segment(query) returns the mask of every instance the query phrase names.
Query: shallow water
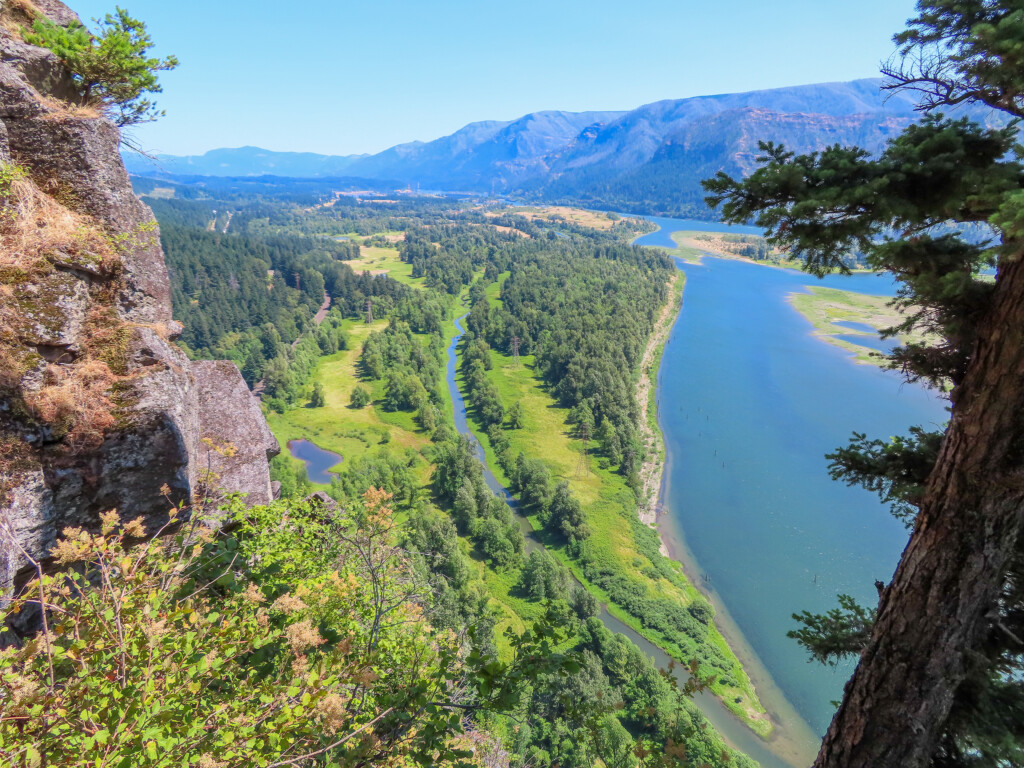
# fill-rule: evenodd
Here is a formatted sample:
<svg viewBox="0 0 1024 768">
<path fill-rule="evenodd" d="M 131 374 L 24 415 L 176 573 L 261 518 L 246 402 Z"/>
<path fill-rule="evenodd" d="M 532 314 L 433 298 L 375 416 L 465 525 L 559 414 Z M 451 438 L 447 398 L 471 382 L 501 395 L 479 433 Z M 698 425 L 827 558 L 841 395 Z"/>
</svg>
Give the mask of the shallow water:
<svg viewBox="0 0 1024 768">
<path fill-rule="evenodd" d="M 637 245 L 663 247 L 672 249 L 678 247 L 671 237 L 671 232 L 680 231 L 730 232 L 737 234 L 762 234 L 762 230 L 753 227 L 723 224 L 719 222 L 708 222 L 686 219 L 673 219 L 649 216 L 642 216 L 646 219 L 659 226 L 659 230 L 642 236 L 633 242 Z M 622 215 L 636 217 L 634 214 L 620 214 Z"/>
<path fill-rule="evenodd" d="M 877 329 L 873 326 L 866 323 L 851 321 L 832 321 L 832 324 L 844 328 L 862 333 L 874 334 L 878 333 Z"/>
<path fill-rule="evenodd" d="M 901 344 L 898 340 L 893 338 L 883 339 L 876 335 L 856 334 L 836 334 L 834 338 L 865 347 L 884 353 L 890 353 Z"/>
<path fill-rule="evenodd" d="M 308 477 L 311 482 L 321 484 L 330 484 L 335 473 L 328 471 L 342 461 L 342 456 L 320 448 L 310 441 L 302 439 L 288 441 L 287 446 L 291 455 L 305 463 Z"/>
<path fill-rule="evenodd" d="M 852 665 L 832 669 L 809 663 L 805 652 L 785 634 L 797 626 L 790 615 L 805 610 L 819 613 L 834 606 L 837 593 L 851 594 L 869 606 L 878 602 L 873 580 L 890 581 L 908 534 L 873 494 L 830 480 L 824 455 L 847 442 L 854 429 L 881 438 L 906 433 L 911 425 L 940 426 L 946 421 L 945 403 L 923 387 L 907 384 L 895 373 L 854 363 L 850 353 L 813 336 L 811 324 L 792 307 L 786 297 L 810 284 L 881 295 L 893 295 L 894 286 L 889 278 L 864 274 L 818 280 L 803 273 L 708 257 L 701 266 L 676 261 L 687 276 L 683 307 L 666 348 L 659 377 L 659 414 L 666 442 L 668 464 L 663 488 L 668 538 L 678 540 L 691 554 L 689 565 L 699 583 L 730 616 L 772 678 L 756 681 L 762 693 L 774 684 L 818 734 L 825 732 Z M 884 344 L 872 328 L 872 336 L 848 335 L 855 344 Z M 694 221 L 671 224 L 676 229 L 694 229 Z"/>
</svg>

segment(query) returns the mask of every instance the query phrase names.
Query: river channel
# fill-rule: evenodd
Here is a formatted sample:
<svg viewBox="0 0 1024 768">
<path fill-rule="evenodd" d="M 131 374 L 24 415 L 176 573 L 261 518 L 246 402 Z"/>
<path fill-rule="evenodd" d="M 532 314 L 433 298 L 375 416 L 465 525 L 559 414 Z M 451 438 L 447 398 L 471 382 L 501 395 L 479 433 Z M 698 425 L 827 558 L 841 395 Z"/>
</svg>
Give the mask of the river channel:
<svg viewBox="0 0 1024 768">
<path fill-rule="evenodd" d="M 819 735 L 826 730 L 853 664 L 832 669 L 808 662 L 806 652 L 785 635 L 797 626 L 790 616 L 800 611 L 823 612 L 835 606 L 836 594 L 850 594 L 869 607 L 877 603 L 874 580 L 889 582 L 909 534 L 874 494 L 830 480 L 825 454 L 846 443 L 854 430 L 880 439 L 907 432 L 912 425 L 938 428 L 947 420 L 946 403 L 924 387 L 905 383 L 898 374 L 855 362 L 851 354 L 813 335 L 813 326 L 789 303 L 789 296 L 813 284 L 890 297 L 895 291 L 891 279 L 874 275 L 830 276 L 821 281 L 805 273 L 707 256 L 700 265 L 676 261 L 687 277 L 682 309 L 664 352 L 658 382 L 659 421 L 666 441 L 667 465 L 661 499 L 666 512 L 659 524 L 670 550 L 720 610 L 727 634 L 749 668 L 766 707 L 785 722 L 796 713 Z M 662 230 L 636 240 L 637 244 L 672 246 L 671 230 L 723 231 L 723 225 L 656 219 Z M 867 345 L 885 348 L 874 335 Z"/>
<path fill-rule="evenodd" d="M 806 741 L 796 741 L 782 732 L 769 742 L 762 740 L 732 714 L 711 694 L 706 692 L 697 695 L 694 700 L 702 712 L 730 745 L 755 759 L 765 768 L 795 768 L 809 764 L 813 756 Z M 506 500 L 516 515 L 525 536 L 527 552 L 544 547 L 533 535 L 532 525 L 518 511 L 518 502 L 496 478 L 487 466 L 482 448 L 473 436 L 467 422 L 465 402 L 456 382 L 457 346 L 464 332 L 462 324 L 463 316 L 455 321 L 458 332 L 448 348 L 446 378 L 449 395 L 453 405 L 455 424 L 458 432 L 471 438 L 478 458 L 483 466 L 484 478 L 491 490 Z M 612 631 L 628 637 L 661 668 L 668 669 L 670 657 L 603 608 L 600 617 L 605 626 Z M 677 665 L 675 674 L 680 683 L 685 683 L 687 673 Z"/>
</svg>

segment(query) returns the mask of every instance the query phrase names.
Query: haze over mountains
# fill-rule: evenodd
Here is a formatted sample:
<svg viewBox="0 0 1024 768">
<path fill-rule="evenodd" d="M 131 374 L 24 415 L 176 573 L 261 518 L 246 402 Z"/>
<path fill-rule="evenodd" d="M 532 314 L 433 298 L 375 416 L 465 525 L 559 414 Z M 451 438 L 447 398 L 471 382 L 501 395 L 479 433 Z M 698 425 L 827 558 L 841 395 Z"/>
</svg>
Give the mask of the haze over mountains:
<svg viewBox="0 0 1024 768">
<path fill-rule="evenodd" d="M 197 157 L 158 156 L 158 165 L 138 156 L 125 157 L 131 172 L 142 175 L 277 176 L 312 178 L 342 177 L 392 181 L 422 189 L 501 194 L 523 198 L 667 215 L 699 214 L 705 211 L 699 181 L 720 170 L 741 175 L 753 169 L 760 139 L 779 142 L 796 151 L 818 150 L 832 143 L 857 144 L 874 151 L 918 117 L 909 93 L 883 94 L 880 79 L 866 79 L 843 83 L 827 83 L 749 92 L 660 101 L 622 112 L 536 112 L 513 121 L 474 122 L 448 136 L 432 141 L 401 144 L 374 155 L 334 156 L 265 150 L 253 147 L 214 150 Z"/>
</svg>

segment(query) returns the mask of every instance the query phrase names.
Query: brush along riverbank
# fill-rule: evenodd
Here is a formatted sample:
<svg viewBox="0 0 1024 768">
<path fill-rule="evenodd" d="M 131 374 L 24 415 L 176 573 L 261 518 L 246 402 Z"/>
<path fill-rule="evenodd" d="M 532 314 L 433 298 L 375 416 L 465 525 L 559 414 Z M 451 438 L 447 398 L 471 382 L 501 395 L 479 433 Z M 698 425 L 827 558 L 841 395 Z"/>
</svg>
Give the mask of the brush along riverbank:
<svg viewBox="0 0 1024 768">
<path fill-rule="evenodd" d="M 665 462 L 665 450 L 664 439 L 658 423 L 658 406 L 657 379 L 662 357 L 673 326 L 680 312 L 686 274 L 678 270 L 669 281 L 669 298 L 662 310 L 645 350 L 640 366 L 640 373 L 637 385 L 637 401 L 641 410 L 641 433 L 647 454 L 640 471 L 642 487 L 640 504 L 638 510 L 640 520 L 647 525 L 655 526 L 661 504 L 661 490 L 663 482 Z M 661 554 L 669 556 L 663 541 L 660 546 Z"/>
<path fill-rule="evenodd" d="M 564 540 L 543 529 L 537 513 L 526 510 L 537 537 L 600 600 L 608 604 L 610 613 L 685 664 L 696 660 L 701 678 L 714 674 L 710 688 L 724 704 L 754 731 L 767 738 L 774 728 L 747 675 L 717 628 L 710 605 L 684 575 L 680 565 L 661 555 L 658 533 L 639 519 L 636 493 L 605 456 L 588 456 L 569 422 L 569 410 L 561 407 L 535 372 L 533 356 L 524 355 L 517 358 L 491 349 L 487 377 L 507 407 L 519 402 L 522 415 L 521 427 L 503 430 L 513 453 L 542 461 L 556 482 L 565 481 L 584 509 L 590 533 L 579 557 L 571 555 Z M 468 412 L 469 427 L 483 448 L 488 467 L 502 484 L 513 487 L 476 412 Z M 486 292 L 490 305 L 500 304 L 500 279 L 489 285 Z M 460 369 L 456 383 L 465 394 L 467 383 Z M 682 285 L 678 279 L 669 295 L 676 296 Z"/>
</svg>

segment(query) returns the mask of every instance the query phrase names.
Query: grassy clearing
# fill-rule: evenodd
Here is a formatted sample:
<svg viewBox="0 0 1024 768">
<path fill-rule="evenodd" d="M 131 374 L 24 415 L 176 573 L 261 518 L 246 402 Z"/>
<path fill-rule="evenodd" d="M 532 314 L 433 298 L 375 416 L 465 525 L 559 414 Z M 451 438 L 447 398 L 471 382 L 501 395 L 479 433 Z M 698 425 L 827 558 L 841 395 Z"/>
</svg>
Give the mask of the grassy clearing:
<svg viewBox="0 0 1024 768">
<path fill-rule="evenodd" d="M 507 214 L 522 216 L 532 221 L 550 224 L 553 223 L 566 222 L 589 228 L 601 230 L 610 230 L 622 217 L 610 213 L 563 206 L 524 206 L 504 208 L 487 215 L 495 216 Z"/>
<path fill-rule="evenodd" d="M 650 597 L 667 599 L 684 606 L 690 604 L 700 593 L 687 581 L 680 565 L 661 557 L 656 547 L 642 549 L 634 532 L 634 526 L 642 525 L 637 518 L 635 495 L 621 475 L 617 474 L 603 457 L 583 457 L 581 442 L 573 437 L 568 420 L 568 409 L 560 407 L 535 374 L 533 356 L 522 356 L 517 364 L 513 357 L 492 350 L 489 377 L 497 388 L 506 407 L 518 401 L 523 407 L 523 428 L 507 431 L 514 453 L 522 452 L 547 464 L 556 480 L 565 480 L 585 508 L 592 533 L 588 545 L 597 560 L 642 586 Z M 742 683 L 739 688 L 717 683 L 711 687 L 725 704 L 757 733 L 767 737 L 773 728 L 745 672 L 721 635 L 713 626 L 708 639 L 732 662 L 734 675 Z M 617 617 L 678 659 L 687 661 L 690 657 L 673 639 L 643 626 L 637 618 L 613 603 L 606 592 L 586 579 L 579 564 L 568 556 L 560 542 L 544 534 L 537 519 L 531 517 L 531 523 L 546 547 Z M 508 483 L 485 432 L 470 412 L 469 419 L 471 428 L 484 449 L 488 466 L 502 483 Z M 488 287 L 488 299 L 497 303 L 498 282 Z M 667 571 L 655 568 L 655 558 L 669 564 Z M 456 378 L 461 389 L 465 386 L 461 374 Z"/>
<path fill-rule="evenodd" d="M 267 413 L 267 422 L 282 445 L 293 439 L 307 439 L 324 449 L 350 459 L 385 444 L 404 449 L 422 450 L 429 442 L 429 436 L 422 432 L 410 414 L 386 412 L 375 403 L 358 410 L 350 406 L 351 393 L 358 383 L 369 389 L 375 402 L 383 398 L 383 382 L 361 381 L 357 370 L 363 342 L 370 332 L 383 330 L 388 323 L 385 319 L 369 325 L 350 319 L 345 326 L 349 348 L 321 359 L 313 378 L 324 387 L 326 405 L 320 408 L 294 408 L 282 414 Z M 302 461 L 291 459 L 297 467 Z"/>
<path fill-rule="evenodd" d="M 423 288 L 423 281 L 412 277 L 412 265 L 401 261 L 397 248 L 361 245 L 360 248 L 361 254 L 360 258 L 344 262 L 357 272 L 369 271 L 373 274 L 386 274 L 397 281 L 414 287 Z"/>
<path fill-rule="evenodd" d="M 870 334 L 839 326 L 836 322 L 851 322 L 864 323 L 879 331 L 896 325 L 904 320 L 905 316 L 889 305 L 891 299 L 882 297 L 817 286 L 805 286 L 809 293 L 796 292 L 789 295 L 789 302 L 811 322 L 815 329 L 815 335 L 854 354 L 857 362 L 882 366 L 885 360 L 879 356 L 876 350 L 838 338 L 838 335 L 871 338 Z M 922 333 L 897 336 L 901 342 L 920 341 L 926 339 Z"/>
</svg>

